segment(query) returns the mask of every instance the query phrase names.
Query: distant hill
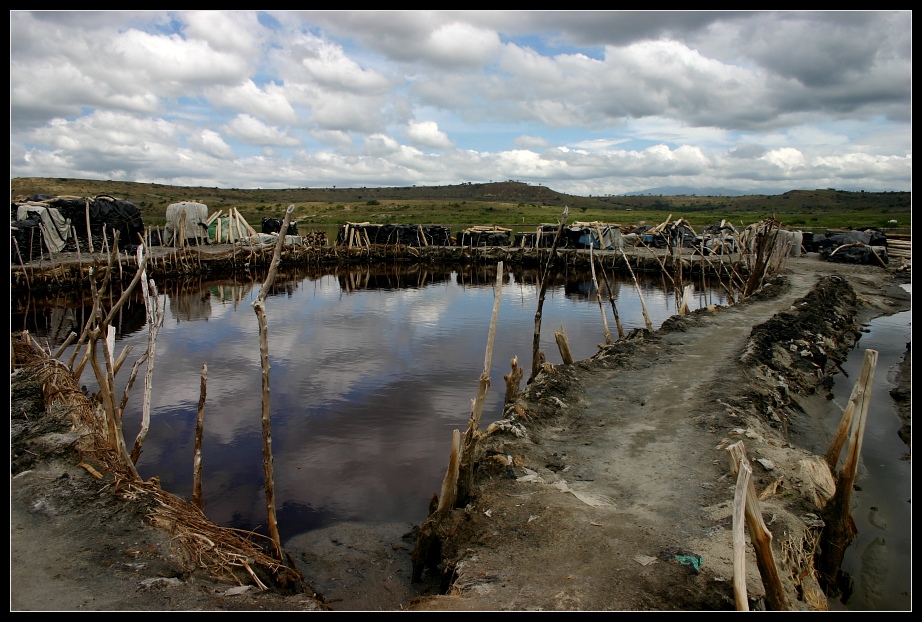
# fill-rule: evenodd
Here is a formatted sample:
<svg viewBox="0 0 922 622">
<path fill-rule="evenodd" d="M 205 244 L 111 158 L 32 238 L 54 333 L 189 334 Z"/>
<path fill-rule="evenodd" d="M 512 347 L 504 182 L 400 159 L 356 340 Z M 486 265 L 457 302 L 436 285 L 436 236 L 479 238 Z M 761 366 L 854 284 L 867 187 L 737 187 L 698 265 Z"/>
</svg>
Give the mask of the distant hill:
<svg viewBox="0 0 922 622">
<path fill-rule="evenodd" d="M 323 188 L 295 187 L 284 189 L 251 189 L 171 186 L 160 184 L 56 178 L 12 178 L 11 183 L 11 199 L 41 193 L 58 195 L 95 196 L 105 194 L 137 203 L 154 199 L 166 203 L 193 198 L 208 204 L 231 201 L 240 203 L 261 202 L 359 202 L 373 200 L 446 201 L 495 201 L 563 206 L 574 201 L 592 201 L 592 199 L 563 194 L 544 186 L 512 181 L 484 183 L 469 183 L 439 186 L 379 187 L 337 187 Z"/>
<path fill-rule="evenodd" d="M 744 191 L 732 188 L 718 187 L 667 186 L 663 186 L 627 193 L 621 196 L 745 196 L 757 194 L 760 195 L 770 195 L 783 194 L 788 189 L 776 189 L 772 190 L 764 189 L 759 189 L 759 191 Z"/>
<path fill-rule="evenodd" d="M 704 223 L 731 217 L 735 223 L 773 215 L 795 224 L 821 225 L 829 220 L 840 226 L 849 224 L 883 226 L 895 219 L 903 226 L 911 221 L 911 192 L 851 192 L 833 189 L 793 190 L 777 194 L 743 194 L 727 188 L 662 187 L 631 195 L 578 196 L 561 193 L 542 185 L 511 181 L 455 184 L 439 186 L 255 189 L 177 186 L 130 182 L 59 178 L 11 178 L 11 202 L 16 202 L 37 194 L 84 197 L 106 195 L 132 202 L 139 207 L 146 223 L 163 223 L 166 206 L 181 201 L 199 201 L 214 211 L 234 206 L 252 223 L 258 223 L 262 217 L 283 217 L 286 205 L 297 204 L 296 218 L 318 224 L 352 221 L 503 224 L 555 222 L 564 206 L 569 208 L 573 220 L 615 222 L 638 219 L 658 222 L 672 215 Z"/>
</svg>

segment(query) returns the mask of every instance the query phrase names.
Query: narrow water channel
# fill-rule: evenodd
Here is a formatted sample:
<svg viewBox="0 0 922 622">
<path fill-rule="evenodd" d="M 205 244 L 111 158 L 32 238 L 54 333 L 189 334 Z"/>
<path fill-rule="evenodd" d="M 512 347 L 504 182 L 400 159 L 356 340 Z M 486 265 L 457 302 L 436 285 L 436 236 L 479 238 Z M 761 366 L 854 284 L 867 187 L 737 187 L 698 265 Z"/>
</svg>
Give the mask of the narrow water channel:
<svg viewBox="0 0 922 622">
<path fill-rule="evenodd" d="M 911 311 L 875 318 L 863 328 L 864 332 L 843 366 L 848 378 L 838 378 L 833 388 L 834 397 L 825 425 L 834 431 L 848 402 L 855 379 L 860 375 L 865 351 L 871 348 L 879 353 L 871 394 L 871 399 L 863 441 L 859 475 L 852 501 L 852 513 L 857 529 L 857 537 L 845 552 L 842 570 L 851 577 L 852 589 L 839 600 L 842 608 L 854 611 L 910 611 L 912 607 L 912 473 L 911 450 L 898 435 L 902 423 L 889 391 L 896 386 L 895 373 L 911 339 Z"/>
</svg>

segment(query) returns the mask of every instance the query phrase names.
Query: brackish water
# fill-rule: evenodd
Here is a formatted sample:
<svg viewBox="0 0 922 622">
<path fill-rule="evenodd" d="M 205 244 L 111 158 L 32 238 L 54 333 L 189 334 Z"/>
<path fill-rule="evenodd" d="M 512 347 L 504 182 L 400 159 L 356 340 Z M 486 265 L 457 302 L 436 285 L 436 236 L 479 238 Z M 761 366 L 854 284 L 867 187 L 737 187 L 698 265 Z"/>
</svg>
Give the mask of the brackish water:
<svg viewBox="0 0 922 622">
<path fill-rule="evenodd" d="M 484 363 L 494 299 L 495 266 L 459 271 L 391 266 L 342 270 L 330 274 L 281 274 L 267 301 L 273 465 L 279 529 L 283 539 L 340 522 L 420 524 L 425 519 L 430 496 L 439 490 L 448 460 L 452 429 L 465 429 Z M 252 306 L 265 276 L 208 282 L 195 279 L 161 287 L 166 319 L 157 339 L 151 403 L 151 424 L 137 468 L 142 478 L 158 476 L 164 489 L 187 498 L 192 497 L 194 436 L 204 366 L 208 365 L 202 444 L 204 513 L 217 524 L 264 532 L 266 517 L 262 456 L 262 396 L 258 322 Z M 911 312 L 872 320 L 843 367 L 848 376 L 837 375 L 828 417 L 819 426 L 816 452 L 822 454 L 839 421 L 868 347 L 880 354 L 862 453 L 862 474 L 852 503 L 859 538 L 847 550 L 842 569 L 854 579 L 853 590 L 831 608 L 855 610 L 911 610 L 911 459 L 897 433 L 900 423 L 889 393 L 894 369 L 911 337 Z M 601 310 L 590 274 L 574 272 L 559 276 L 548 288 L 542 314 L 541 347 L 550 363 L 562 362 L 553 333 L 564 329 L 575 360 L 590 358 L 604 341 L 603 309 L 612 338 L 619 337 L 608 296 L 612 294 L 625 333 L 645 326 L 641 298 L 655 329 L 677 312 L 677 288 L 663 276 L 607 274 L 612 290 L 604 288 Z M 490 374 L 492 382 L 483 411 L 483 425 L 500 418 L 510 358 L 516 357 L 529 376 L 538 296 L 536 272 L 516 271 L 504 275 Z M 25 329 L 54 345 L 84 324 L 90 303 L 62 295 L 53 300 L 13 301 L 11 330 Z M 131 364 L 148 345 L 144 304 L 137 297 L 116 318 L 117 353 L 128 344 L 134 348 L 116 382 L 122 391 Z M 131 393 L 123 419 L 129 447 L 140 428 L 143 392 L 143 367 Z M 689 308 L 728 303 L 721 287 L 695 281 Z M 98 388 L 89 370 L 81 380 L 91 392 Z"/>
<path fill-rule="evenodd" d="M 484 363 L 494 300 L 495 266 L 460 271 L 391 266 L 315 274 L 282 274 L 267 302 L 273 466 L 279 527 L 283 538 L 341 521 L 422 523 L 431 495 L 439 490 L 448 461 L 452 429 L 465 429 Z M 262 457 L 262 382 L 257 318 L 252 306 L 265 276 L 217 282 L 188 281 L 162 287 L 165 321 L 156 342 L 150 427 L 137 468 L 143 478 L 158 476 L 165 490 L 192 498 L 194 440 L 203 365 L 207 366 L 202 452 L 204 513 L 218 524 L 263 532 L 266 519 Z M 558 277 L 548 287 L 542 315 L 541 348 L 551 364 L 562 362 L 553 333 L 564 329 L 575 360 L 590 358 L 604 341 L 603 308 L 614 340 L 619 338 L 606 288 L 601 310 L 589 274 L 573 272 Z M 483 411 L 483 425 L 501 418 L 506 375 L 515 356 L 529 377 L 538 293 L 535 270 L 504 274 L 490 373 L 491 385 Z M 607 274 L 624 332 L 645 327 L 640 295 L 655 328 L 677 312 L 676 288 L 663 277 L 637 276 L 641 295 L 630 276 Z M 13 313 L 12 330 L 26 329 L 57 344 L 72 330 L 79 332 L 90 306 L 64 297 L 56 301 L 25 301 L 23 311 Z M 148 347 L 144 304 L 138 297 L 116 317 L 117 353 L 128 344 L 134 348 L 116 382 L 121 392 L 132 362 Z M 144 368 L 131 391 L 123 419 L 127 444 L 132 445 L 141 425 Z M 697 282 L 688 308 L 727 303 L 720 288 Z M 80 381 L 92 392 L 98 389 L 89 366 Z"/>
</svg>

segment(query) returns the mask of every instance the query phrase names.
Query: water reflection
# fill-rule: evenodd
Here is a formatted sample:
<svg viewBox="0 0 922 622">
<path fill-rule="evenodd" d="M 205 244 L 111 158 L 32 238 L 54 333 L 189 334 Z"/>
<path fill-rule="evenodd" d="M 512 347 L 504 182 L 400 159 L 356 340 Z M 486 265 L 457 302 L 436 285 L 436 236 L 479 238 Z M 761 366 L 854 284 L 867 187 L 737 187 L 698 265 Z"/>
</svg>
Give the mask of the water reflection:
<svg viewBox="0 0 922 622">
<path fill-rule="evenodd" d="M 879 354 L 871 391 L 871 398 L 863 440 L 859 474 L 852 500 L 852 513 L 857 531 L 856 538 L 845 552 L 841 569 L 852 579 L 854 589 L 841 600 L 848 610 L 911 610 L 912 490 L 911 459 L 906 459 L 909 449 L 898 434 L 902 424 L 889 391 L 895 386 L 894 373 L 911 339 L 911 310 L 874 319 L 865 326 L 863 335 L 842 366 L 848 377 L 837 378 L 833 391 L 834 398 L 826 421 L 827 439 L 831 439 L 863 364 L 865 350 L 874 348 Z"/>
<path fill-rule="evenodd" d="M 269 330 L 272 436 L 278 518 L 283 539 L 337 521 L 422 523 L 430 498 L 440 487 L 450 448 L 451 430 L 465 428 L 483 365 L 494 299 L 495 265 L 453 270 L 393 265 L 379 267 L 282 269 L 266 303 Z M 194 437 L 203 363 L 208 368 L 202 456 L 205 513 L 218 524 L 263 531 L 266 516 L 263 486 L 261 408 L 262 401 L 258 325 L 252 306 L 265 275 L 244 273 L 232 279 L 204 282 L 192 278 L 159 286 L 168 313 L 158 338 L 151 403 L 152 421 L 137 468 L 142 477 L 158 476 L 165 489 L 190 499 L 192 490 Z M 550 363 L 561 363 L 553 331 L 565 328 L 574 358 L 589 358 L 604 341 L 604 326 L 591 274 L 569 269 L 549 281 L 542 316 L 541 347 Z M 497 383 L 508 370 L 512 356 L 530 366 L 539 274 L 536 270 L 505 273 L 490 375 L 495 380 L 484 407 L 484 422 L 500 418 L 504 391 Z M 637 293 L 640 288 L 655 327 L 676 312 L 676 289 L 660 277 L 638 277 L 638 284 L 609 272 L 603 310 L 610 316 L 609 295 L 615 299 L 625 331 L 646 326 Z M 69 330 L 79 333 L 90 309 L 85 300 L 60 297 L 52 301 L 25 301 L 13 308 L 13 329 L 26 328 L 43 340 L 59 344 Z M 116 337 L 138 357 L 148 342 L 143 303 L 138 296 L 125 306 Z M 139 429 L 143 390 L 133 389 L 123 419 L 129 445 Z M 690 308 L 726 303 L 718 288 L 697 283 Z M 80 381 L 95 391 L 93 375 L 87 371 Z"/>
</svg>

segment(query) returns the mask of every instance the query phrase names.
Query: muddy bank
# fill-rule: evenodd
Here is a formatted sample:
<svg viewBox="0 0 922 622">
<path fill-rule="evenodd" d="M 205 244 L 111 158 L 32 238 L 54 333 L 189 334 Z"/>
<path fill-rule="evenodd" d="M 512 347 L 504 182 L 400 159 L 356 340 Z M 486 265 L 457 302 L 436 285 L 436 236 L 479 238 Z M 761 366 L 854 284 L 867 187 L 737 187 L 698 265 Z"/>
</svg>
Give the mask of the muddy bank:
<svg viewBox="0 0 922 622">
<path fill-rule="evenodd" d="M 636 334 L 573 366 L 558 366 L 537 378 L 507 410 L 505 419 L 484 439 L 474 500 L 464 509 L 455 510 L 440 531 L 439 551 L 426 567 L 450 584 L 449 594 L 416 602 L 418 609 L 647 610 L 717 610 L 733 608 L 730 504 L 733 494 L 725 447 L 742 440 L 754 467 L 754 482 L 762 500 L 762 513 L 774 537 L 772 545 L 791 609 L 824 610 L 829 606 L 814 570 L 832 478 L 822 459 L 792 444 L 792 429 L 817 414 L 807 397 L 822 389 L 859 337 L 861 321 L 908 307 L 910 296 L 873 270 L 829 270 L 830 266 L 806 260 L 753 298 L 731 308 L 701 311 L 668 321 L 659 332 Z M 750 547 L 746 557 L 750 608 L 765 608 L 765 591 Z"/>
</svg>

